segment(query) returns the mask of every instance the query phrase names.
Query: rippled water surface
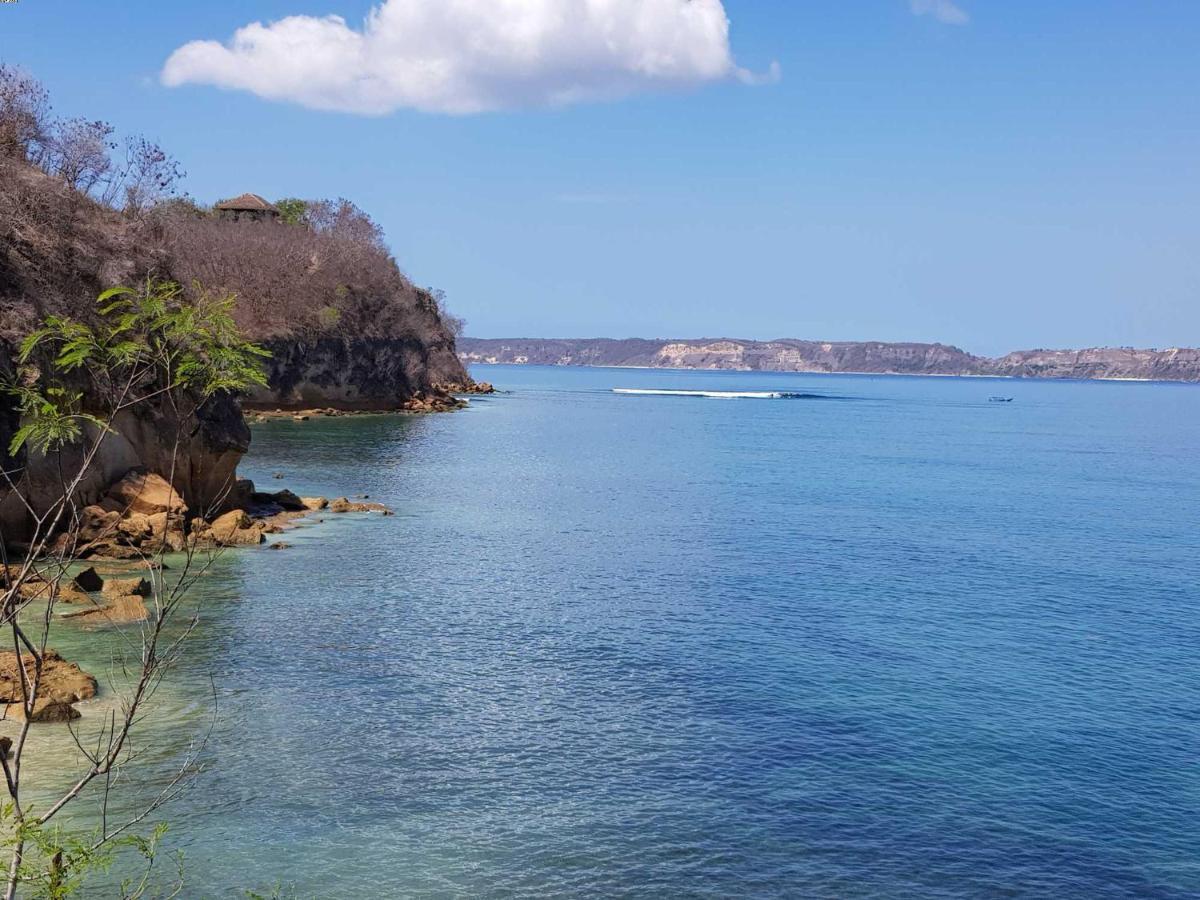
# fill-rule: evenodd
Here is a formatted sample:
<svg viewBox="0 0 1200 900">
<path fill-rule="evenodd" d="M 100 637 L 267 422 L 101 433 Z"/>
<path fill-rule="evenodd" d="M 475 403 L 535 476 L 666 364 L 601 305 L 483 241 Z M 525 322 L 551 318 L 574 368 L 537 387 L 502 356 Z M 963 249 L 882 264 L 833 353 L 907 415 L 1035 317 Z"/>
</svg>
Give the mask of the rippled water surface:
<svg viewBox="0 0 1200 900">
<path fill-rule="evenodd" d="M 168 814 L 198 896 L 240 896 L 241 888 L 295 884 L 300 897 L 462 896 L 1179 897 L 1200 895 L 1200 388 L 1185 386 L 492 367 L 473 373 L 510 390 L 453 415 L 259 424 L 245 470 L 257 483 L 328 495 L 366 493 L 395 507 L 396 518 L 341 516 L 287 536 L 292 550 L 241 552 L 205 583 L 212 600 L 187 670 L 164 696 L 180 721 L 203 710 L 214 674 L 220 711 L 203 778 Z M 614 393 L 612 388 L 796 393 L 776 400 Z"/>
</svg>

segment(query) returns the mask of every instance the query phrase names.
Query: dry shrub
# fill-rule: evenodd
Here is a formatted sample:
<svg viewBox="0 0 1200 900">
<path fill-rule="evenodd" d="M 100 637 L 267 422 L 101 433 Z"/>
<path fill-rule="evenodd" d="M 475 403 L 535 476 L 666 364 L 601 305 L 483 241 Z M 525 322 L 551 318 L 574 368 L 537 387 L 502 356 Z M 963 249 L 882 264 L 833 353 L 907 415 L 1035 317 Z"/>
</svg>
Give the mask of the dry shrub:
<svg viewBox="0 0 1200 900">
<path fill-rule="evenodd" d="M 0 331 L 12 334 L 50 312 L 88 317 L 98 289 L 151 276 L 238 295 L 237 322 L 253 340 L 343 338 L 401 339 L 441 350 L 452 349 L 456 321 L 442 310 L 439 298 L 409 282 L 388 252 L 381 228 L 349 200 L 288 201 L 293 222 L 226 222 L 175 193 L 182 174 L 176 162 L 155 143 L 138 137 L 115 142 L 112 127 L 103 121 L 53 118 L 45 88 L 22 70 L 0 63 Z"/>
<path fill-rule="evenodd" d="M 166 249 L 172 259 L 172 272 L 184 283 L 197 282 L 209 289 L 233 292 L 238 296 L 237 318 L 242 328 L 257 339 L 328 336 L 412 338 L 425 342 L 445 340 L 447 336 L 430 293 L 414 286 L 401 272 L 394 260 L 376 241 L 271 222 L 238 222 L 187 215 L 172 217 L 160 228 Z"/>
</svg>

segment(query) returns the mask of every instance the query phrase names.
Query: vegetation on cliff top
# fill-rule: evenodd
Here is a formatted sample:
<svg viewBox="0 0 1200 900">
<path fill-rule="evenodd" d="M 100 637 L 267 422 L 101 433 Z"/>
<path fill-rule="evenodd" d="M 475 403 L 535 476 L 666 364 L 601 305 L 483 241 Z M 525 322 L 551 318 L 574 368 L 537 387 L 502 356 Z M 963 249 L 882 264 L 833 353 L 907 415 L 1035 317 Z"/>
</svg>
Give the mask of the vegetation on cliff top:
<svg viewBox="0 0 1200 900">
<path fill-rule="evenodd" d="M 22 70 L 0 63 L 0 332 L 13 340 L 49 314 L 91 315 L 91 300 L 104 288 L 153 276 L 178 281 L 190 295 L 194 283 L 239 298 L 232 314 L 251 339 L 396 338 L 421 346 L 451 347 L 461 324 L 446 314 L 439 294 L 412 284 L 390 254 L 380 226 L 349 200 L 283 200 L 280 222 L 227 221 L 181 193 L 183 170 L 156 142 L 137 135 L 118 140 L 108 122 L 54 117 L 45 88 Z"/>
</svg>

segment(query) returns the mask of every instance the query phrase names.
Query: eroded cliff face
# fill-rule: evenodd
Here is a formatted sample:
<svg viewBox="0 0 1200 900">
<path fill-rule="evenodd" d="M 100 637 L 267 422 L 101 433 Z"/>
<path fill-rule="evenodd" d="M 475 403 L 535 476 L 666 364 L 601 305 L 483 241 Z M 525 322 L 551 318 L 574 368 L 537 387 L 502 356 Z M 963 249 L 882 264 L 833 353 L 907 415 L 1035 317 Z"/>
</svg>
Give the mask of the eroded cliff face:
<svg viewBox="0 0 1200 900">
<path fill-rule="evenodd" d="M 957 375 L 1097 379 L 1137 379 L 1200 382 L 1200 349 L 1139 350 L 1126 348 L 1103 348 L 1083 350 L 1035 350 L 1014 352 L 998 359 L 975 356 L 953 346 L 941 344 L 868 342 L 822 342 L 783 340 L 761 342 L 730 339 L 662 340 L 558 339 L 485 339 L 463 338 L 458 341 L 459 356 L 467 363 L 622 366 L 793 372 Z"/>
<path fill-rule="evenodd" d="M 956 348 L 938 344 L 909 344 L 785 341 L 757 342 L 720 340 L 667 343 L 655 353 L 651 365 L 664 367 L 804 372 L 931 373 L 968 373 L 977 362 L 975 358 Z"/>
<path fill-rule="evenodd" d="M 1097 348 L 1084 350 L 1036 350 L 1015 352 L 990 362 L 987 373 L 1007 376 L 1091 379 L 1128 379 L 1200 382 L 1200 349 L 1174 348 L 1163 350 L 1143 350 L 1128 348 Z"/>
<path fill-rule="evenodd" d="M 331 407 L 344 410 L 396 410 L 415 397 L 437 396 L 469 386 L 470 379 L 456 354 L 452 340 L 431 343 L 409 338 L 347 338 L 277 339 L 263 342 L 272 355 L 266 362 L 269 386 L 254 392 L 245 399 L 245 406 L 252 408 L 303 409 L 317 407 Z"/>
</svg>

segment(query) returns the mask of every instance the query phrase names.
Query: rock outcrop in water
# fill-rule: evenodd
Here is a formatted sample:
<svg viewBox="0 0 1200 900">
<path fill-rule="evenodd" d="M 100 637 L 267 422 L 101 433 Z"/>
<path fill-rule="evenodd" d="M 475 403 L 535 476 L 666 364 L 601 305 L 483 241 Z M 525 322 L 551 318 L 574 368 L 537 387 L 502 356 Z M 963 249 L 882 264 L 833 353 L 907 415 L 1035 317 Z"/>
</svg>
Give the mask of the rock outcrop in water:
<svg viewBox="0 0 1200 900">
<path fill-rule="evenodd" d="M 732 339 L 665 340 L 562 339 L 493 339 L 459 338 L 458 354 L 465 363 L 616 366 L 631 367 L 830 373 L 954 375 L 1100 379 L 1137 379 L 1200 382 L 1200 349 L 1139 350 L 1124 348 L 1018 351 L 996 359 L 972 355 L 956 347 L 935 343 L 835 342 L 780 340 L 763 342 Z"/>
<path fill-rule="evenodd" d="M 76 702 L 93 698 L 97 692 L 97 680 L 74 664 L 65 660 L 55 650 L 47 649 L 43 657 L 40 685 L 31 720 L 37 722 L 63 722 L 78 718 L 81 714 L 72 706 Z M 32 679 L 34 672 L 34 661 L 31 655 L 23 654 L 19 662 L 15 651 L 0 652 L 0 704 L 8 704 L 4 713 L 5 718 L 25 719 L 25 711 L 23 706 L 20 668 L 25 668 L 25 679 Z"/>
</svg>

